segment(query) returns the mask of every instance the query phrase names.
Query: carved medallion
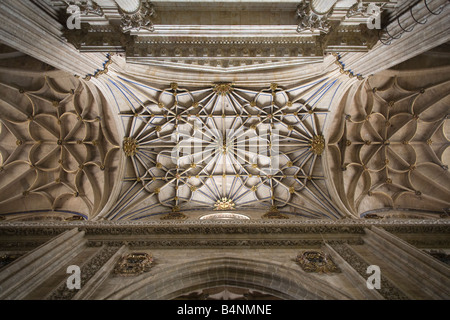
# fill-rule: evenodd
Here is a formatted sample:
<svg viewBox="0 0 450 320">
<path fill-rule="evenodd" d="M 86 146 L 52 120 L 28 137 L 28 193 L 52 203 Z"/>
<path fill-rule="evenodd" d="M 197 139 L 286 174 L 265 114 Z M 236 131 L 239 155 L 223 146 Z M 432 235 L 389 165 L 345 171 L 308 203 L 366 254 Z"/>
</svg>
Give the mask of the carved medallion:
<svg viewBox="0 0 450 320">
<path fill-rule="evenodd" d="M 325 34 L 329 32 L 331 27 L 328 21 L 329 13 L 323 14 L 324 15 L 318 14 L 311 9 L 310 5 L 310 1 L 302 1 L 297 8 L 297 16 L 300 20 L 297 28 L 297 32 L 310 31 L 319 31 L 325 33 Z"/>
<path fill-rule="evenodd" d="M 141 29 L 146 30 L 152 32 L 154 31 L 154 26 L 151 20 L 155 13 L 154 6 L 147 0 L 141 1 L 141 5 L 138 11 L 134 13 L 128 13 L 123 11 L 119 9 L 122 19 L 122 23 L 121 27 L 123 32 L 126 33 L 133 31 L 140 31 Z"/>
<path fill-rule="evenodd" d="M 325 140 L 323 136 L 321 135 L 315 135 L 312 140 L 310 146 L 311 146 L 311 150 L 314 154 L 319 155 L 320 155 L 323 153 L 325 146 Z"/>
<path fill-rule="evenodd" d="M 215 84 L 213 90 L 218 94 L 224 95 L 228 94 L 233 90 L 232 85 L 231 83 L 222 83 L 220 84 Z"/>
<path fill-rule="evenodd" d="M 321 251 L 305 251 L 297 256 L 296 262 L 301 266 L 303 270 L 307 272 L 320 273 L 327 273 L 340 272 L 340 270 L 334 263 L 329 256 Z"/>
<path fill-rule="evenodd" d="M 131 253 L 121 258 L 114 269 L 114 273 L 121 276 L 136 276 L 149 271 L 153 262 L 153 257 L 146 253 Z"/>
<path fill-rule="evenodd" d="M 132 138 L 126 137 L 123 142 L 123 151 L 125 152 L 126 156 L 130 157 L 136 155 L 137 149 L 137 142 L 136 140 Z"/>
</svg>

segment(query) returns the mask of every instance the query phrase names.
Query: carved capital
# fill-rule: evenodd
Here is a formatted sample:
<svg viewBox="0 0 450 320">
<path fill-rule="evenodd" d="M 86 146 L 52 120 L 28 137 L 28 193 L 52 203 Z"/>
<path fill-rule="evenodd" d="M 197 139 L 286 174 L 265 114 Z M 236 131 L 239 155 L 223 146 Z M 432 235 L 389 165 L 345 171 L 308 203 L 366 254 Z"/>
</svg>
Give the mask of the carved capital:
<svg viewBox="0 0 450 320">
<path fill-rule="evenodd" d="M 328 33 L 331 27 L 328 21 L 329 13 L 330 15 L 331 10 L 324 14 L 320 14 L 312 10 L 310 1 L 304 0 L 297 6 L 297 16 L 300 20 L 297 28 L 297 32 L 308 31 L 319 31 L 323 33 Z"/>
<path fill-rule="evenodd" d="M 155 13 L 154 7 L 152 3 L 147 0 L 143 0 L 138 11 L 134 13 L 128 13 L 119 8 L 119 12 L 122 19 L 122 23 L 121 28 L 124 33 L 129 33 L 127 32 L 145 30 L 152 32 L 154 31 L 154 26 L 151 20 Z"/>
</svg>

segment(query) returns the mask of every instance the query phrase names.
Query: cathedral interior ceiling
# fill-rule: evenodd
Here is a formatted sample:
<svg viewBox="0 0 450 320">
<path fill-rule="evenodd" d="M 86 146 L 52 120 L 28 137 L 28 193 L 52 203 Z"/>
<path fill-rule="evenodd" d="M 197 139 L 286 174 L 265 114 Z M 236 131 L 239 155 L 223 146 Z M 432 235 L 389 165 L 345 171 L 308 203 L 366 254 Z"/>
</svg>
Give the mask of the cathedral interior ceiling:
<svg viewBox="0 0 450 320">
<path fill-rule="evenodd" d="M 104 52 L 106 63 L 95 75 L 75 76 L 53 68 L 14 50 L 3 47 L 0 56 L 0 218 L 4 220 L 53 218 L 61 220 L 79 218 L 89 220 L 143 220 L 217 218 L 328 219 L 386 217 L 422 211 L 421 217 L 438 217 L 450 207 L 448 117 L 449 91 L 448 62 L 438 70 L 427 65 L 420 69 L 421 57 L 413 68 L 386 71 L 364 78 L 344 69 L 337 52 L 368 51 L 378 38 L 361 26 L 366 16 L 353 1 L 338 0 L 327 18 L 333 29 L 302 20 L 298 1 L 230 3 L 226 1 L 215 4 L 197 1 L 188 6 L 182 1 L 153 1 L 142 14 L 153 23 L 136 28 L 113 0 L 97 0 L 99 8 L 85 7 L 81 30 L 68 30 L 63 36 L 83 53 Z M 396 6 L 405 6 L 406 1 L 374 1 L 388 12 Z M 47 1 L 64 14 L 66 1 Z M 433 51 L 435 60 L 445 61 L 443 52 Z M 252 20 L 247 15 L 255 10 Z M 276 37 L 282 30 L 284 38 Z"/>
<path fill-rule="evenodd" d="M 228 83 L 222 83 L 204 88 L 186 89 L 173 82 L 170 87 L 160 89 L 119 78 L 106 84 L 114 96 L 125 134 L 123 149 L 127 157 L 123 187 L 117 203 L 107 217 L 113 219 L 141 219 L 153 213 L 171 211 L 175 212 L 198 209 L 276 211 L 281 208 L 291 213 L 300 212 L 302 216 L 312 218 L 340 218 L 341 214 L 333 204 L 327 189 L 321 156 L 325 147 L 323 130 L 332 99 L 340 84 L 338 80 L 323 79 L 292 88 L 283 88 L 273 84 L 261 89 L 240 88 Z"/>
</svg>

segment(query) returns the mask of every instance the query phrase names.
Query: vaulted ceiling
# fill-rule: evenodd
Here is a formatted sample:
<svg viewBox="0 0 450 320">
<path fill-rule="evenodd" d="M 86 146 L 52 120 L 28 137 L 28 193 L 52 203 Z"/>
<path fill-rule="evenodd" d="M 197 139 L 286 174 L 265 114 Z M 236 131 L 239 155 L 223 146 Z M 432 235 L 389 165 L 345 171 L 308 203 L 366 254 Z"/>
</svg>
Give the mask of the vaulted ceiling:
<svg viewBox="0 0 450 320">
<path fill-rule="evenodd" d="M 115 183 L 120 156 L 117 135 L 111 113 L 103 96 L 95 86 L 58 71 L 41 72 L 36 70 L 3 69 L 0 78 L 0 103 L 1 107 L 0 126 L 0 176 L 0 201 L 2 214 L 21 217 L 26 213 L 26 217 L 48 215 L 63 219 L 71 219 L 74 215 L 88 219 L 92 219 L 103 210 Z M 22 62 L 30 61 L 29 57 L 19 57 Z"/>
<path fill-rule="evenodd" d="M 382 72 L 359 83 L 350 88 L 340 103 L 337 114 L 339 124 L 330 135 L 328 160 L 332 165 L 332 173 L 335 186 L 343 203 L 352 214 L 358 217 L 375 213 L 381 216 L 392 215 L 400 216 L 409 210 L 422 211 L 418 216 L 426 217 L 435 212 L 445 213 L 450 205 L 450 190 L 448 166 L 450 155 L 448 150 L 450 133 L 448 118 L 450 99 L 449 91 L 450 79 L 448 72 L 450 68 L 446 67 L 417 69 L 412 71 L 399 69 Z M 421 63 L 428 62 L 425 55 Z M 412 65 L 409 61 L 405 65 Z"/>
</svg>

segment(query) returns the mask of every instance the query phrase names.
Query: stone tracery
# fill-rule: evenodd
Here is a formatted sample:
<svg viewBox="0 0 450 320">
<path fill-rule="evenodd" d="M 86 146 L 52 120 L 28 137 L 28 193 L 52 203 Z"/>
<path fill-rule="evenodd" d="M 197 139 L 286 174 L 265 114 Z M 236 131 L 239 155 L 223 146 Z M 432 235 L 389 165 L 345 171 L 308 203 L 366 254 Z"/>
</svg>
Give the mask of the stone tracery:
<svg viewBox="0 0 450 320">
<path fill-rule="evenodd" d="M 65 216 L 78 215 L 90 220 L 103 209 L 109 196 L 109 189 L 114 183 L 110 180 L 118 147 L 115 145 L 113 128 L 105 129 L 106 121 L 102 107 L 102 99 L 97 92 L 82 82 L 74 78 L 45 76 L 40 78 L 26 77 L 16 77 L 12 82 L 5 78 L 1 79 L 2 107 L 0 125 L 0 134 L 2 142 L 0 153 L 0 165 L 2 178 L 0 182 L 2 214 L 17 214 L 29 212 L 42 216 L 50 214 L 57 218 L 59 214 Z M 31 83 L 31 85 L 17 86 L 16 83 Z"/>
<path fill-rule="evenodd" d="M 331 143 L 330 147 L 339 158 L 343 181 L 341 197 L 350 210 L 356 215 L 364 215 L 374 209 L 405 208 L 440 212 L 449 206 L 448 166 L 444 164 L 448 161 L 447 148 L 449 144 L 447 129 L 448 93 L 445 89 L 449 82 L 444 75 L 435 75 L 436 79 L 425 86 L 417 86 L 413 78 L 400 75 L 396 76 L 377 76 L 365 81 L 356 89 L 349 93 L 346 103 L 346 116 L 338 143 Z"/>
<path fill-rule="evenodd" d="M 213 210 L 216 203 L 224 198 L 234 204 L 230 209 L 260 208 L 267 211 L 271 208 L 300 209 L 303 215 L 314 218 L 327 217 L 333 219 L 339 218 L 340 214 L 331 202 L 323 181 L 321 158 L 325 143 L 321 130 L 327 115 L 326 108 L 319 106 L 323 95 L 337 89 L 336 82 L 323 79 L 314 83 L 286 90 L 273 83 L 268 89 L 256 90 L 241 88 L 226 83 L 216 84 L 211 87 L 192 90 L 181 88 L 175 83 L 164 89 L 157 89 L 125 81 L 110 82 L 110 88 L 120 89 L 116 99 L 126 97 L 130 108 L 121 110 L 121 116 L 126 134 L 123 144 L 128 163 L 128 168 L 119 200 L 108 219 L 141 219 L 152 213 L 170 211 L 176 212 L 203 208 Z"/>
</svg>

